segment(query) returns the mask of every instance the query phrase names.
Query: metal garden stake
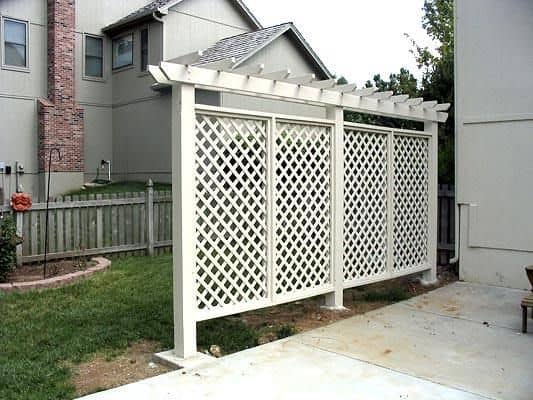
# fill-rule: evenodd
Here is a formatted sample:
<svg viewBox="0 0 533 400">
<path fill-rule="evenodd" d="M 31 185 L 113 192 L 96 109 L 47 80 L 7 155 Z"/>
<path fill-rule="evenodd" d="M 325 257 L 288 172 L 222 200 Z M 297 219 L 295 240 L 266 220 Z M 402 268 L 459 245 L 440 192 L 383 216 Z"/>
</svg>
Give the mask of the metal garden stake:
<svg viewBox="0 0 533 400">
<path fill-rule="evenodd" d="M 49 153 L 48 176 L 47 193 L 46 200 L 45 235 L 44 263 L 43 268 L 43 279 L 46 279 L 47 266 L 48 244 L 48 240 L 49 232 L 48 234 L 49 218 L 49 205 L 50 191 L 51 175 L 52 155 L 55 151 L 57 153 L 59 162 L 61 159 L 61 153 L 59 148 L 52 148 Z"/>
</svg>

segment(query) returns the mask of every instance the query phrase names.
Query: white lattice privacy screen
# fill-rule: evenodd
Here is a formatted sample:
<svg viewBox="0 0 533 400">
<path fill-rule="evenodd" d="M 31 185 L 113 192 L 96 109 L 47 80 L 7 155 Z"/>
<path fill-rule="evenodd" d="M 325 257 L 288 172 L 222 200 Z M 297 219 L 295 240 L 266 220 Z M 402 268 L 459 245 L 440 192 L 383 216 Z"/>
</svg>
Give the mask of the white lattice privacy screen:
<svg viewBox="0 0 533 400">
<path fill-rule="evenodd" d="M 196 126 L 196 193 L 197 205 L 196 209 L 197 253 L 197 306 L 201 309 L 209 309 L 265 299 L 267 295 L 267 204 L 267 154 L 266 150 L 267 126 L 266 121 L 237 118 L 225 118 L 198 114 Z"/>
<path fill-rule="evenodd" d="M 357 284 L 361 280 L 378 277 L 387 273 L 388 216 L 387 206 L 389 190 L 389 169 L 388 162 L 390 136 L 380 131 L 364 131 L 360 129 L 346 129 L 344 141 L 344 241 L 343 249 L 344 271 L 345 282 Z"/>
<path fill-rule="evenodd" d="M 274 236 L 275 258 L 275 295 L 285 295 L 323 287 L 331 287 L 330 249 L 331 203 L 331 128 L 318 125 L 278 123 L 276 127 L 275 150 L 275 196 L 274 200 L 275 210 Z"/>
<path fill-rule="evenodd" d="M 394 201 L 394 271 L 401 271 L 408 270 L 414 267 L 428 264 L 428 249 L 429 229 L 428 224 L 429 200 L 429 142 L 427 138 L 414 137 L 406 135 L 404 136 L 396 136 L 394 142 L 394 186 L 395 190 Z"/>
<path fill-rule="evenodd" d="M 346 123 L 343 140 L 334 140 L 334 124 L 328 120 L 288 119 L 273 115 L 236 114 L 226 110 L 202 109 L 196 113 L 196 159 L 195 163 L 196 199 L 196 292 L 199 320 L 331 292 L 334 288 L 333 249 L 341 245 L 343 268 L 343 288 L 351 287 L 428 269 L 430 171 L 430 137 L 422 132 L 398 132 L 387 129 Z M 340 215 L 343 236 L 335 238 L 332 228 Z M 335 165 L 340 165 L 343 185 L 335 184 Z M 342 210 L 334 210 L 334 198 L 344 199 Z M 343 155 L 340 163 L 335 164 L 335 153 Z M 342 146 L 342 152 L 335 152 L 335 146 Z"/>
</svg>

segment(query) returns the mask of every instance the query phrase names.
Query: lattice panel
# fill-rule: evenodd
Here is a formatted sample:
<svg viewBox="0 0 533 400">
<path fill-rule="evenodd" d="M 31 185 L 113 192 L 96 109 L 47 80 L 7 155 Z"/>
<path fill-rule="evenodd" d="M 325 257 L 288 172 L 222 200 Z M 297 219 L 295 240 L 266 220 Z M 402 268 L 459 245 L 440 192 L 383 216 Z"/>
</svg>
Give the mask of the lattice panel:
<svg viewBox="0 0 533 400">
<path fill-rule="evenodd" d="M 201 114 L 197 114 L 196 127 L 196 165 L 197 269 L 197 305 L 199 309 L 213 309 L 265 299 L 267 295 L 266 220 L 267 155 L 266 150 L 267 125 L 265 121 L 240 118 L 228 118 Z"/>
<path fill-rule="evenodd" d="M 386 272 L 387 264 L 387 207 L 388 185 L 388 138 L 386 134 L 353 130 L 346 130 L 344 138 L 344 258 L 344 276 L 345 282 L 356 281 L 379 276 Z"/>
<path fill-rule="evenodd" d="M 408 136 L 395 136 L 394 143 L 394 239 L 393 247 L 394 268 L 396 272 L 420 267 L 428 263 L 429 217 L 429 139 L 425 138 Z"/>
<path fill-rule="evenodd" d="M 275 223 L 274 227 L 275 237 L 275 291 L 277 295 L 290 295 L 309 289 L 314 289 L 331 284 L 330 259 L 331 177 L 331 128 L 320 126 L 284 123 L 278 123 L 276 135 L 275 168 Z"/>
</svg>

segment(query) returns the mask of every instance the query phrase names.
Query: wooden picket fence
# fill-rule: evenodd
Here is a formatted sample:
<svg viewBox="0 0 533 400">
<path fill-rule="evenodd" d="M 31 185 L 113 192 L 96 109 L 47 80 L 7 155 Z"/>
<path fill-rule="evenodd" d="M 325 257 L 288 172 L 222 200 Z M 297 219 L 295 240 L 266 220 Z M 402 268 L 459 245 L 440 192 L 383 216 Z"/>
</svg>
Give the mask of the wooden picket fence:
<svg viewBox="0 0 533 400">
<path fill-rule="evenodd" d="M 61 196 L 49 203 L 49 216 L 48 259 L 52 260 L 94 255 L 139 252 L 155 254 L 169 250 L 172 246 L 172 192 L 155 192 L 149 186 L 145 192 L 92 195 Z M 46 203 L 35 203 L 30 211 L 16 215 L 17 229 L 24 241 L 17 254 L 19 263 L 29 263 L 43 260 L 45 251 Z"/>
<path fill-rule="evenodd" d="M 448 265 L 450 259 L 454 257 L 455 249 L 455 190 L 453 185 L 439 185 L 438 202 L 438 254 L 437 261 L 439 265 Z"/>
<path fill-rule="evenodd" d="M 172 246 L 172 197 L 170 191 L 155 192 L 148 188 L 145 192 L 93 195 L 63 196 L 50 203 L 49 222 L 49 252 L 48 259 L 58 259 L 105 254 L 137 253 L 156 254 L 169 251 Z M 19 250 L 19 262 L 24 263 L 41 261 L 44 257 L 46 203 L 33 204 L 32 211 L 17 215 L 18 230 L 25 240 Z M 454 207 L 455 195 L 453 185 L 439 185 L 439 200 L 438 261 L 439 265 L 446 265 L 454 255 L 455 223 Z M 0 211 L 9 211 L 9 207 L 0 207 Z"/>
</svg>

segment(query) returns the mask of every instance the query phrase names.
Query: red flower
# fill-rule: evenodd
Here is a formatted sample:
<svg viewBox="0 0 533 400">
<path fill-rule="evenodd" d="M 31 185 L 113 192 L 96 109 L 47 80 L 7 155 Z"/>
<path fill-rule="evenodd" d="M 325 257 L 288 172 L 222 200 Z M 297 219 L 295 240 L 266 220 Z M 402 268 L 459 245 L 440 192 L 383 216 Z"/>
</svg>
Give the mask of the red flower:
<svg viewBox="0 0 533 400">
<path fill-rule="evenodd" d="M 27 211 L 31 208 L 32 204 L 31 196 L 29 194 L 25 193 L 13 193 L 12 197 L 11 198 L 11 206 L 14 211 L 19 212 L 23 212 Z"/>
</svg>

